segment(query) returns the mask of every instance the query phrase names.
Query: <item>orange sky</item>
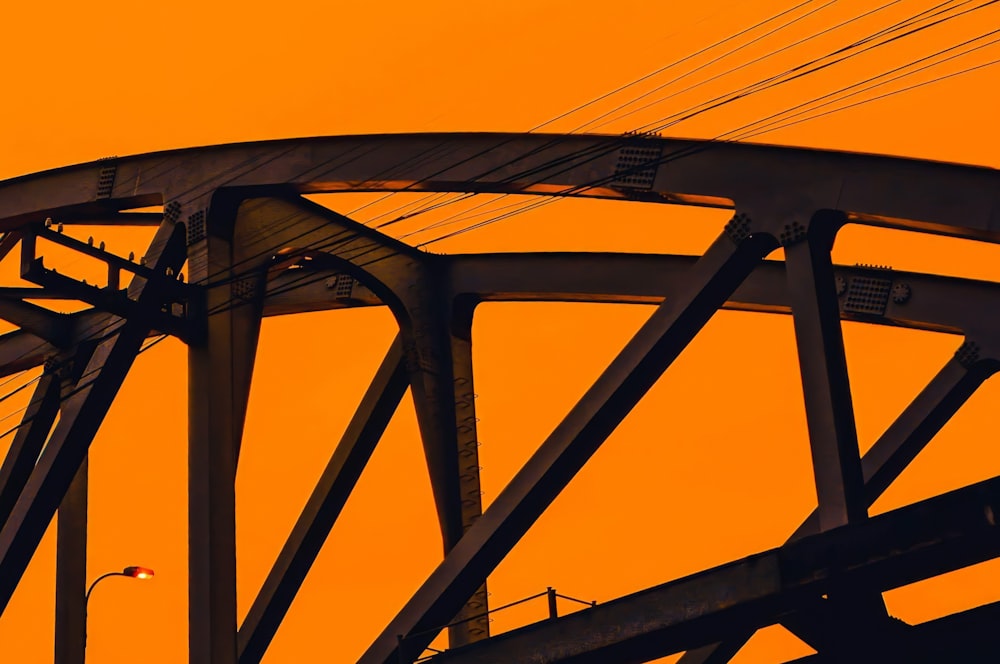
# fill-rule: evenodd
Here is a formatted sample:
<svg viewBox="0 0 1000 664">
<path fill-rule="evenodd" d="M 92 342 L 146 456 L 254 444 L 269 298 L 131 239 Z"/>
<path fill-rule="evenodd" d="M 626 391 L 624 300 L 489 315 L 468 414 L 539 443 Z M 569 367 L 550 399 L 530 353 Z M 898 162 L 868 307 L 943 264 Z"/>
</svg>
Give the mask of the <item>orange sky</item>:
<svg viewBox="0 0 1000 664">
<path fill-rule="evenodd" d="M 283 2 L 263 11 L 240 2 L 90 3 L 60 1 L 5 6 L 0 55 L 5 63 L 0 115 L 0 178 L 103 157 L 178 147 L 283 137 L 408 131 L 525 130 L 795 4 L 790 2 L 631 2 L 551 1 L 384 3 Z M 489 579 L 495 606 L 554 586 L 564 594 L 601 601 L 780 544 L 815 502 L 790 318 L 723 312 L 714 319 Z M 135 563 L 156 569 L 153 582 L 106 581 L 91 600 L 89 661 L 173 663 L 186 660 L 186 362 L 183 344 L 170 340 L 140 358 L 91 450 L 89 577 Z M 375 308 L 265 320 L 237 484 L 240 612 L 245 612 L 395 331 L 389 311 Z M 354 661 L 440 559 L 440 543 L 411 403 L 406 398 L 265 658 L 264 662 Z M 650 312 L 646 307 L 575 304 L 486 304 L 477 313 L 474 336 L 484 498 L 487 505 Z M 756 138 L 768 142 L 894 154 L 999 167 L 997 66 Z M 430 247 L 434 251 L 588 250 L 698 253 L 716 236 L 730 213 L 618 202 L 566 200 Z M 955 350 L 959 338 L 846 323 L 844 331 L 862 448 L 867 448 Z M 1000 23 L 1000 9 L 990 8 L 669 129 L 667 135 L 710 137 L 979 34 Z M 985 437 L 1000 389 L 988 382 L 880 502 L 876 513 L 999 473 L 1000 451 Z M 837 242 L 834 260 L 1000 280 L 1000 251 L 977 243 L 850 227 Z M 935 3 L 903 0 L 883 12 L 602 128 L 613 133 L 628 130 L 810 59 Z M 48 533 L 0 623 L 5 662 L 51 662 L 55 532 Z M 990 600 L 998 566 L 988 564 L 886 594 L 891 613 L 916 622 Z M 860 0 L 840 0 L 780 33 L 667 88 L 679 90 L 877 6 Z M 782 661 L 811 651 L 779 627 L 760 633 L 734 662 Z M 998 45 L 913 78 L 914 82 L 1000 57 Z M 101 231 L 112 251 L 141 253 L 143 232 Z M 627 100 L 627 94 L 546 127 L 565 132 Z M 494 621 L 497 632 L 543 616 L 544 602 Z M 372 197 L 329 194 L 317 200 L 345 213 Z M 668 74 L 630 91 L 634 96 L 670 79 Z M 0 403 L 0 418 L 23 404 Z"/>
</svg>

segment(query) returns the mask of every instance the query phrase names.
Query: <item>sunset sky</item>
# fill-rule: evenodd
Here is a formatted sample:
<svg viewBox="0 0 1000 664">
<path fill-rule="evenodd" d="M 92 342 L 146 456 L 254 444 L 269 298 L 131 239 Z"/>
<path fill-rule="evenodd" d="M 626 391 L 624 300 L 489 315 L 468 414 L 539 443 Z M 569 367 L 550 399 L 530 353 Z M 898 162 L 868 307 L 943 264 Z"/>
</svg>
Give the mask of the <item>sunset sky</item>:
<svg viewBox="0 0 1000 664">
<path fill-rule="evenodd" d="M 269 5 L 204 1 L 11 3 L 0 26 L 0 56 L 6 64 L 0 101 L 0 179 L 113 155 L 250 140 L 359 133 L 533 130 L 567 132 L 584 129 L 607 133 L 656 128 L 695 105 L 798 66 L 941 3 L 927 0 L 625 2 L 559 1 L 352 3 L 289 0 Z M 816 503 L 791 318 L 724 311 L 715 317 L 488 580 L 495 606 L 554 587 L 572 597 L 602 601 L 780 545 Z M 132 564 L 156 569 L 152 582 L 108 579 L 90 602 L 89 662 L 177 663 L 187 658 L 186 353 L 183 343 L 168 339 L 140 357 L 91 449 L 89 578 Z M 237 482 L 239 602 L 242 619 L 396 331 L 385 307 L 272 318 L 264 322 Z M 1000 167 L 1000 64 L 766 133 L 727 132 L 979 36 L 1000 25 L 1000 5 L 993 5 L 663 129 L 668 137 L 724 138 L 905 156 Z M 265 663 L 354 662 L 440 560 L 441 543 L 410 397 L 406 397 L 267 654 Z M 495 496 L 652 311 L 639 305 L 492 303 L 477 310 L 473 338 L 484 505 Z M 562 200 L 425 247 L 444 253 L 504 251 L 614 251 L 698 254 L 717 236 L 732 212 L 614 201 Z M 865 451 L 962 343 L 954 336 L 845 322 L 844 331 L 861 451 Z M 871 511 L 877 513 L 1000 474 L 1000 448 L 993 441 L 999 388 L 988 381 Z M 1000 281 L 1000 248 L 983 243 L 848 226 L 834 248 L 834 260 Z M 55 543 L 51 527 L 0 623 L 2 660 L 29 664 L 52 661 Z M 885 594 L 891 614 L 915 623 L 996 599 L 1000 564 L 988 563 Z M 813 652 L 781 627 L 761 631 L 733 661 L 739 664 L 781 661 Z M 1000 58 L 1000 42 L 820 110 L 849 104 Z M 781 19 L 562 118 L 558 116 L 799 4 Z M 392 227 L 409 242 L 428 242 L 443 233 L 421 227 L 471 210 L 477 198 Z M 149 231 L 100 230 L 97 238 L 118 254 L 141 253 Z M 491 629 L 502 632 L 545 616 L 545 603 L 497 615 Z M 346 214 L 379 196 L 329 193 L 314 200 Z M 354 218 L 365 222 L 417 197 L 401 194 L 366 208 Z M 2 431 L 16 424 L 24 400 L 0 401 Z M 883 5 L 884 9 L 769 57 L 762 57 Z M 719 56 L 795 18 L 790 26 L 713 63 Z M 944 2 L 956 14 L 986 2 Z M 5 392 L 35 376 L 30 373 L 4 386 Z"/>
</svg>

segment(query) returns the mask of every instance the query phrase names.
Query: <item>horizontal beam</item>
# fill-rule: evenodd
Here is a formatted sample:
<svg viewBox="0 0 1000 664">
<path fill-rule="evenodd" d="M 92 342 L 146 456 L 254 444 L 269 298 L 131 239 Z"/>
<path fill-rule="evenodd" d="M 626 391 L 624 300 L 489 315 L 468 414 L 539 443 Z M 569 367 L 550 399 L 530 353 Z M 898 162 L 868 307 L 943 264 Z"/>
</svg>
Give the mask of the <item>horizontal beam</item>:
<svg viewBox="0 0 1000 664">
<path fill-rule="evenodd" d="M 1000 240 L 1000 208 L 995 193 L 1000 187 L 1000 172 L 987 168 L 865 154 L 751 144 L 631 136 L 494 133 L 438 133 L 325 137 L 257 142 L 170 151 L 103 160 L 0 181 L 0 230 L 18 229 L 23 223 L 64 216 L 106 218 L 110 213 L 164 203 L 164 193 L 182 191 L 191 199 L 206 196 L 221 188 L 249 188 L 318 193 L 353 191 L 439 191 L 609 198 L 717 207 L 747 204 L 808 214 L 820 209 L 836 208 L 852 214 L 853 221 L 995 241 Z M 665 166 L 681 159 L 684 167 Z"/>
<path fill-rule="evenodd" d="M 696 256 L 575 252 L 571 253 L 521 253 L 446 256 L 454 296 L 476 296 L 485 301 L 576 301 L 657 304 L 681 287 L 687 270 L 698 260 Z M 1000 283 L 858 266 L 835 265 L 834 274 L 840 288 L 840 306 L 842 319 L 942 332 L 961 333 L 966 331 L 1000 329 Z M 784 261 L 762 262 L 728 300 L 723 308 L 742 311 L 791 314 Z M 868 285 L 876 285 L 884 290 L 884 297 L 876 300 L 881 313 L 874 313 L 875 306 L 862 307 L 849 300 L 853 289 Z M 997 308 L 967 306 L 971 302 L 997 302 Z M 896 285 L 905 296 L 891 297 L 891 291 Z"/>
<path fill-rule="evenodd" d="M 698 258 L 693 256 L 576 252 L 436 256 L 449 270 L 450 297 L 469 297 L 488 302 L 590 302 L 655 305 L 672 296 L 684 284 L 685 273 Z M 957 334 L 970 330 L 985 331 L 1000 328 L 1000 283 L 857 266 L 834 266 L 834 275 L 845 288 L 840 297 L 841 318 L 845 320 Z M 264 315 L 276 315 L 382 304 L 377 295 L 360 283 L 354 283 L 347 296 L 338 292 L 338 284 L 349 277 L 336 272 L 305 268 L 284 271 L 270 279 Z M 763 261 L 724 305 L 724 309 L 749 312 L 791 314 L 784 262 Z M 887 286 L 882 314 L 862 311 L 849 300 L 852 283 L 859 288 L 875 279 Z M 897 302 L 890 295 L 890 290 L 897 284 L 911 296 Z M 973 307 L 967 306 L 970 301 L 984 304 Z"/>
<path fill-rule="evenodd" d="M 856 663 L 880 664 L 891 661 L 904 661 L 908 664 L 937 664 L 941 662 L 1000 662 L 1000 641 L 997 637 L 996 627 L 1000 622 L 1000 602 L 995 602 L 912 626 L 905 630 L 905 635 L 870 649 L 868 656 L 862 659 L 851 659 Z M 785 664 L 840 664 L 837 660 L 829 656 L 818 653 L 791 661 Z"/>
<path fill-rule="evenodd" d="M 0 318 L 31 334 L 43 339 L 55 346 L 67 347 L 70 336 L 70 318 L 66 315 L 55 312 L 19 299 L 7 298 L 0 297 Z"/>
<path fill-rule="evenodd" d="M 658 304 L 682 286 L 684 273 L 697 259 L 689 256 L 587 253 L 532 253 L 526 254 L 462 255 L 436 257 L 448 263 L 452 296 L 472 295 L 483 301 L 570 301 L 642 304 Z M 866 279 L 880 279 L 906 285 L 914 297 L 899 303 L 887 296 L 883 315 L 853 311 L 842 299 L 841 316 L 845 320 L 959 334 L 969 330 L 981 331 L 1000 330 L 1000 285 L 990 282 L 899 271 L 874 270 L 861 267 L 835 266 L 835 275 L 847 284 Z M 282 271 L 269 280 L 264 315 L 269 316 L 383 304 L 376 294 L 360 283 L 353 282 L 348 293 L 337 286 L 350 276 L 334 271 L 307 268 Z M 724 305 L 727 310 L 790 314 L 784 265 L 782 261 L 763 261 Z M 21 330 L 0 335 L 0 376 L 37 366 L 58 350 L 43 339 Z M 71 343 L 85 341 L 94 330 L 105 330 L 118 319 L 110 314 L 90 310 L 69 316 L 72 321 Z M 51 297 L 51 291 L 33 287 L 0 294 L 33 299 Z"/>
<path fill-rule="evenodd" d="M 809 537 L 775 549 L 605 603 L 577 613 L 496 636 L 483 643 L 448 652 L 433 659 L 436 664 L 531 662 L 535 664 L 554 664 L 558 662 L 640 662 L 718 641 L 732 634 L 773 624 L 811 599 L 847 583 L 883 591 L 1000 556 L 1000 534 L 995 517 L 1000 511 L 1000 478 L 995 478 L 850 525 Z"/>
</svg>

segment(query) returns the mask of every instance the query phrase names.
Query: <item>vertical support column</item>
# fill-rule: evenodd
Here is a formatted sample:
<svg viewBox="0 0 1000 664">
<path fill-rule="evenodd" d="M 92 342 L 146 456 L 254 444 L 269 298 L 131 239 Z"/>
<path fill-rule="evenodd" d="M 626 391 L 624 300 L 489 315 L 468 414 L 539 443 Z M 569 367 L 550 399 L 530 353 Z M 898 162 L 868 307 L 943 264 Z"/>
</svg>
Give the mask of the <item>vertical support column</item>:
<svg viewBox="0 0 1000 664">
<path fill-rule="evenodd" d="M 414 661 L 435 636 L 435 629 L 460 610 L 479 584 L 492 571 L 695 336 L 765 254 L 774 247 L 774 239 L 765 232 L 752 236 L 747 225 L 738 228 L 731 223 L 724 233 L 688 271 L 684 289 L 661 304 L 493 502 L 482 519 L 477 521 L 360 658 L 358 664 L 393 664 L 397 661 Z"/>
<path fill-rule="evenodd" d="M 55 664 L 84 664 L 86 644 L 86 598 L 88 495 L 88 462 L 85 458 L 61 503 L 57 513 L 55 656 Z"/>
<path fill-rule="evenodd" d="M 987 378 L 997 371 L 999 365 L 994 355 L 988 359 L 971 361 L 963 351 L 975 342 L 967 340 L 920 393 L 895 420 L 862 458 L 862 469 L 865 482 L 866 502 L 869 506 L 875 502 Z M 746 632 L 722 642 L 687 651 L 679 661 L 683 664 L 724 664 L 730 661 L 752 636 L 754 632 Z M 813 511 L 787 540 L 791 542 L 819 532 L 818 511 Z"/>
<path fill-rule="evenodd" d="M 206 284 L 205 297 L 194 315 L 202 333 L 195 336 L 189 346 L 189 658 L 190 664 L 237 664 L 235 501 L 235 476 L 261 316 L 263 275 L 233 273 L 231 229 L 218 229 L 206 223 L 203 211 L 194 213 L 188 223 L 201 222 L 203 230 L 196 236 L 188 229 L 191 282 Z"/>
<path fill-rule="evenodd" d="M 456 431 L 462 534 L 466 533 L 482 515 L 481 483 L 478 450 L 479 446 L 473 375 L 471 331 L 473 307 L 469 302 L 467 306 L 459 305 L 453 315 L 451 339 L 451 353 L 454 376 L 454 390 Z M 449 630 L 449 643 L 453 648 L 481 640 L 489 637 L 488 596 L 486 580 L 479 587 L 456 617 L 457 624 Z"/>
<path fill-rule="evenodd" d="M 867 520 L 868 510 L 846 360 L 831 252 L 836 234 L 845 221 L 843 213 L 828 210 L 815 213 L 806 228 L 794 223 L 786 227 L 781 239 L 785 249 L 787 275 L 800 368 L 817 497 L 820 531 Z M 881 594 L 856 587 L 843 587 L 824 604 L 829 618 L 821 630 L 801 629 L 787 621 L 787 626 L 806 642 L 849 658 L 864 653 L 865 643 L 878 640 L 880 627 L 884 626 L 887 614 Z"/>
<path fill-rule="evenodd" d="M 825 530 L 867 518 L 863 479 L 841 327 L 839 306 L 830 254 L 836 232 L 843 222 L 843 214 L 832 211 L 822 211 L 813 216 L 807 235 L 804 228 L 793 225 L 781 239 L 785 247 L 787 276 L 792 307 L 818 502 L 820 529 Z"/>
<path fill-rule="evenodd" d="M 473 303 L 442 302 L 436 293 L 448 291 L 437 287 L 426 273 L 418 293 L 406 307 L 411 320 L 407 350 L 411 386 L 440 524 L 445 556 L 451 551 L 482 514 L 478 451 L 478 437 L 475 413 L 471 344 L 471 327 Z M 485 579 L 459 613 L 449 620 L 449 645 L 458 647 L 489 637 L 487 593 Z"/>
<path fill-rule="evenodd" d="M 89 446 L 152 326 L 151 321 L 161 304 L 158 280 L 144 281 L 129 286 L 129 294 L 136 299 L 133 315 L 107 333 L 86 356 L 78 355 L 73 361 L 76 384 L 70 395 L 64 397 L 60 409 L 60 419 L 39 456 L 10 514 L 0 530 L 0 613 L 6 607 L 33 554 L 86 456 Z M 176 270 L 184 260 L 172 224 L 163 223 L 156 234 L 160 241 L 154 271 Z"/>
</svg>

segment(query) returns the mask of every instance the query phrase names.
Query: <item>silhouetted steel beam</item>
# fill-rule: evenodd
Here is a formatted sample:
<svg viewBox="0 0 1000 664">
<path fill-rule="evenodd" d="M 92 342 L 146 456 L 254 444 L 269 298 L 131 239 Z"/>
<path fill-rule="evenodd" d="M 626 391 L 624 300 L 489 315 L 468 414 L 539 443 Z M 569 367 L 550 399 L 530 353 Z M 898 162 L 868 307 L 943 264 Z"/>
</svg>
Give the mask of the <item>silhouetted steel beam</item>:
<svg viewBox="0 0 1000 664">
<path fill-rule="evenodd" d="M 87 450 L 149 331 L 149 325 L 140 316 L 106 333 L 104 340 L 96 346 L 71 395 L 62 402 L 59 421 L 52 433 L 8 519 L 0 531 L 0 612 L 5 609 L 31 557 L 77 471 L 87 454 Z M 158 267 L 178 269 L 184 259 L 183 245 L 171 226 L 161 229 L 164 251 L 155 258 Z M 157 311 L 160 303 L 157 284 L 135 284 L 132 291 L 141 306 L 140 310 Z"/>
<path fill-rule="evenodd" d="M 223 202 L 205 212 L 204 229 L 197 239 L 188 233 L 188 263 L 192 282 L 203 286 L 203 295 L 191 313 L 198 324 L 188 344 L 189 405 L 188 412 L 188 462 L 189 660 L 191 664 L 237 664 L 236 543 L 236 474 L 262 314 L 264 275 L 254 263 L 240 265 L 238 239 L 227 229 L 243 227 L 243 218 Z"/>
<path fill-rule="evenodd" d="M 960 361 L 957 354 L 952 357 L 891 425 L 862 458 L 862 470 L 865 483 L 865 499 L 868 506 L 872 505 L 987 378 L 997 371 L 999 365 L 996 359 L 987 357 L 977 362 Z M 701 647 L 684 654 L 680 661 L 684 664 L 723 664 L 731 659 L 754 634 L 749 632 L 735 636 L 723 643 Z M 814 510 L 796 530 L 788 540 L 793 541 L 819 532 L 818 513 Z M 809 614 L 800 617 L 792 616 L 792 620 L 811 620 Z"/>
<path fill-rule="evenodd" d="M 394 664 L 414 658 L 434 639 L 434 632 L 450 620 L 479 584 L 484 580 L 685 347 L 773 244 L 767 236 L 749 237 L 738 245 L 722 234 L 692 269 L 685 288 L 674 298 L 661 305 L 490 506 L 360 659 L 362 664 Z M 402 634 L 404 653 L 398 651 Z"/>
<path fill-rule="evenodd" d="M 59 215 L 58 221 L 70 225 L 99 226 L 159 226 L 163 220 L 163 214 L 159 212 L 136 212 L 122 211 L 103 214 L 89 214 L 75 215 L 71 213 Z"/>
<path fill-rule="evenodd" d="M 986 560 L 1000 554 L 1000 532 L 994 515 L 1000 514 L 1000 478 L 996 478 L 853 524 L 811 536 L 772 550 L 602 604 L 586 610 L 502 634 L 487 641 L 435 657 L 439 664 L 531 662 L 541 664 L 596 662 L 636 663 L 701 645 L 726 635 L 777 623 L 783 615 L 820 594 L 835 591 L 843 582 L 877 591 L 890 589 Z"/>
<path fill-rule="evenodd" d="M 985 358 L 975 363 L 961 361 L 956 355 L 948 360 L 940 370 L 863 456 L 862 461 L 865 501 L 869 506 L 874 503 L 972 395 L 984 381 L 1000 369 L 1000 358 Z M 790 541 L 819 532 L 818 512 L 814 511 L 794 532 Z"/>
<path fill-rule="evenodd" d="M 478 429 L 475 405 L 476 398 L 472 354 L 472 318 L 473 308 L 471 303 L 459 300 L 453 303 L 449 338 L 450 354 L 454 379 L 451 395 L 455 403 L 453 411 L 456 424 L 456 442 L 458 454 L 463 536 L 482 515 L 482 509 Z M 454 625 L 449 628 L 449 645 L 453 648 L 490 637 L 489 596 L 486 579 L 453 620 Z"/>
<path fill-rule="evenodd" d="M 120 331 L 97 347 L 78 385 L 78 391 L 62 404 L 59 420 L 8 520 L 0 532 L 0 608 L 5 608 L 37 545 L 87 453 L 87 449 L 147 334 L 147 329 L 138 324 L 124 325 Z"/>
<path fill-rule="evenodd" d="M 60 380 L 54 372 L 46 372 L 40 377 L 0 469 L 0 527 L 7 521 L 21 493 L 29 478 L 58 412 L 60 399 Z"/>
<path fill-rule="evenodd" d="M 239 631 L 239 664 L 256 664 L 260 661 L 322 547 L 408 386 L 401 342 L 397 336 L 385 357 L 304 508 L 262 586 Z"/>
<path fill-rule="evenodd" d="M 698 257 L 629 254 L 573 253 L 544 254 L 447 255 L 453 295 L 478 296 L 482 301 L 574 301 L 658 304 L 683 282 L 685 272 Z M 967 301 L 1000 301 L 1000 286 L 992 282 L 856 266 L 834 266 L 834 275 L 847 289 L 841 297 L 846 299 L 851 293 L 850 286 L 861 280 L 887 282 L 887 292 L 896 285 L 913 296 L 893 298 L 886 292 L 883 300 L 884 310 L 878 314 L 841 302 L 842 319 L 943 332 L 960 333 L 970 330 L 1000 329 L 1000 315 L 991 307 L 968 307 Z M 787 314 L 791 312 L 785 264 L 781 261 L 763 261 L 723 306 L 735 310 Z"/>
<path fill-rule="evenodd" d="M 47 358 L 57 354 L 59 349 L 40 337 L 18 330 L 0 335 L 0 376 L 5 376 L 42 365 Z"/>
<path fill-rule="evenodd" d="M 784 246 L 786 271 L 792 311 L 814 477 L 818 502 L 817 512 L 821 531 L 866 519 L 868 506 L 864 498 L 864 484 L 840 318 L 840 307 L 830 253 L 836 233 L 845 221 L 844 214 L 834 211 L 819 211 L 803 226 L 799 238 L 794 225 L 786 228 Z M 824 621 L 787 621 L 786 627 L 814 648 L 834 648 L 842 652 L 853 652 L 888 616 L 881 595 L 866 593 L 845 584 L 833 591 L 825 603 Z"/>
<path fill-rule="evenodd" d="M 1000 601 L 939 618 L 915 625 L 906 630 L 906 636 L 881 644 L 873 644 L 868 654 L 851 660 L 860 664 L 881 664 L 885 662 L 905 662 L 909 664 L 937 664 L 941 662 L 963 662 L 981 664 L 1000 661 L 1000 639 L 995 628 L 1000 621 Z M 843 661 L 822 653 L 812 655 L 797 659 L 785 664 L 839 664 Z"/>
<path fill-rule="evenodd" d="M 443 554 L 448 554 L 482 514 L 477 429 L 471 349 L 472 306 L 460 301 L 451 301 L 440 295 L 447 290 L 439 286 L 432 270 L 423 270 L 421 275 L 414 276 L 412 286 L 421 285 L 421 293 L 402 297 L 411 321 L 403 330 L 404 344 L 407 350 L 411 392 L 425 449 L 442 530 Z M 489 636 L 487 588 L 484 581 L 459 613 L 450 620 L 449 642 L 454 648 Z"/>
<path fill-rule="evenodd" d="M 57 511 L 56 562 L 55 660 L 55 664 L 84 664 L 86 643 L 86 589 L 87 585 L 88 463 L 85 457 Z"/>
<path fill-rule="evenodd" d="M 456 406 L 456 375 L 450 326 L 452 315 L 450 303 L 435 295 L 435 284 L 425 270 L 412 276 L 412 284 L 419 292 L 403 305 L 415 315 L 404 318 L 401 324 L 413 399 L 440 525 L 444 553 L 449 552 L 463 536 L 471 512 L 474 517 L 481 513 L 478 485 L 478 458 L 474 475 L 477 491 L 474 496 L 466 496 L 462 486 L 459 457 L 460 447 Z M 475 440 L 475 424 L 473 418 L 471 439 Z M 471 383 L 471 374 L 462 378 Z M 463 503 L 467 500 L 471 501 L 467 508 Z"/>
<path fill-rule="evenodd" d="M 492 301 L 574 301 L 658 304 L 682 283 L 684 271 L 696 261 L 696 257 L 629 254 L 575 253 L 438 256 L 449 261 L 451 293 Z M 1000 328 L 1000 287 L 990 282 L 898 271 L 878 271 L 862 267 L 835 266 L 835 275 L 848 283 L 855 279 L 887 277 L 910 288 L 917 297 L 898 304 L 889 298 L 882 316 L 863 315 L 842 309 L 842 319 L 942 332 L 961 333 L 967 329 Z M 269 282 L 264 315 L 269 316 L 348 307 L 382 305 L 382 300 L 364 284 L 356 283 L 349 297 L 337 297 L 335 283 L 338 272 L 331 270 L 287 270 Z M 731 310 L 789 314 L 784 262 L 764 261 L 722 307 Z M 0 335 L 0 376 L 41 364 L 45 357 L 56 354 L 59 350 L 44 340 L 21 330 Z M 107 328 L 117 317 L 103 312 L 87 311 L 69 315 L 73 343 L 85 342 L 94 329 Z M 16 289 L 10 295 L 25 298 L 43 298 L 48 291 L 41 288 Z M 977 307 L 962 306 L 968 300 L 986 303 Z"/>
<path fill-rule="evenodd" d="M 165 302 L 187 303 L 193 290 L 186 284 L 174 278 L 158 278 L 152 267 L 130 261 L 105 250 L 103 243 L 96 248 L 91 242 L 84 242 L 40 225 L 35 225 L 22 233 L 21 248 L 21 277 L 40 285 L 50 292 L 61 293 L 65 299 L 87 302 L 100 311 L 109 312 L 123 318 L 139 315 L 149 318 L 153 328 L 187 339 L 187 321 L 182 317 L 171 315 L 171 310 L 139 312 L 141 308 L 121 288 L 122 273 L 134 277 L 131 283 L 138 284 L 140 280 L 157 279 L 160 296 Z M 37 241 L 39 237 L 100 261 L 106 265 L 107 287 L 102 287 L 69 277 L 45 266 L 43 257 L 37 255 Z M 23 310 L 19 314 L 26 317 L 30 312 Z M 46 322 L 42 319 L 36 326 Z M 36 311 L 35 319 L 41 315 Z M 56 316 L 50 313 L 49 318 Z"/>
<path fill-rule="evenodd" d="M 816 213 L 809 225 L 808 236 L 785 243 L 786 266 L 804 398 L 813 469 L 816 484 L 820 529 L 824 530 L 867 518 L 867 506 L 864 501 L 860 458 L 841 327 L 839 306 L 830 254 L 837 228 L 843 223 L 842 214 L 833 212 Z"/>
<path fill-rule="evenodd" d="M 70 342 L 71 327 L 69 317 L 19 299 L 0 297 L 0 318 L 13 324 L 22 330 L 43 339 L 53 345 L 59 347 L 67 347 Z"/>
<path fill-rule="evenodd" d="M 743 200 L 784 200 L 791 191 L 803 211 L 837 207 L 852 214 L 852 221 L 996 241 L 1000 212 L 994 203 L 1000 176 L 994 169 L 863 154 L 750 144 L 662 138 L 584 135 L 455 133 L 351 136 L 269 141 L 188 149 L 98 161 L 15 178 L 0 183 L 0 230 L 8 230 L 52 216 L 93 217 L 163 203 L 166 192 L 190 189 L 192 173 L 212 174 L 196 185 L 205 190 L 245 187 L 286 192 L 315 193 L 346 191 L 441 191 L 595 197 L 719 207 L 739 206 Z M 622 180 L 635 177 L 634 161 L 637 154 L 643 165 L 640 186 Z M 663 167 L 680 159 L 683 167 Z"/>
<path fill-rule="evenodd" d="M 7 256 L 20 240 L 21 238 L 21 233 L 17 231 L 5 232 L 0 240 L 0 260 Z"/>
<path fill-rule="evenodd" d="M 388 303 L 399 323 L 411 388 L 445 552 L 450 551 L 481 512 L 475 426 L 472 401 L 471 357 L 463 359 L 469 352 L 471 309 L 447 298 L 447 289 L 440 281 L 435 258 L 305 199 L 250 199 L 241 205 L 242 225 L 238 226 L 249 240 L 241 249 L 248 262 L 264 256 L 270 266 L 274 255 L 283 255 L 285 265 L 309 258 L 310 267 L 333 267 L 365 284 Z M 489 634 L 484 621 L 467 621 L 454 631 L 453 638 L 462 642 Z M 470 604 L 469 613 L 476 614 L 485 611 L 486 591 L 481 588 Z M 353 278 L 343 283 L 345 293 L 354 294 Z M 339 292 L 339 279 L 333 284 Z"/>
</svg>

